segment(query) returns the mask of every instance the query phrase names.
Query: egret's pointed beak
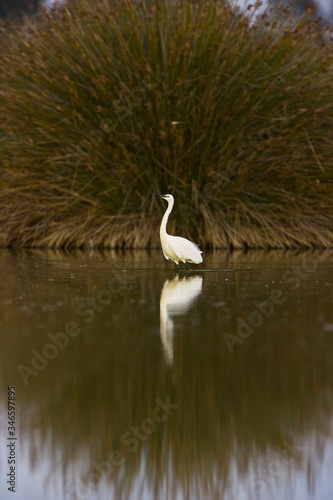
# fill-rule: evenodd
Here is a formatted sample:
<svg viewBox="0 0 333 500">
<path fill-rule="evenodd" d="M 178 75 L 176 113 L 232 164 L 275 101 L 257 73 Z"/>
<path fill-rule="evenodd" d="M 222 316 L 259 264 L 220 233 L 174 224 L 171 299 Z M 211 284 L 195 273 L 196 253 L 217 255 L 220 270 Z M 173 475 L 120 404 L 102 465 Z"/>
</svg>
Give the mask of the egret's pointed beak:
<svg viewBox="0 0 333 500">
<path fill-rule="evenodd" d="M 165 198 L 166 195 L 158 194 L 153 195 L 157 197 Z"/>
</svg>

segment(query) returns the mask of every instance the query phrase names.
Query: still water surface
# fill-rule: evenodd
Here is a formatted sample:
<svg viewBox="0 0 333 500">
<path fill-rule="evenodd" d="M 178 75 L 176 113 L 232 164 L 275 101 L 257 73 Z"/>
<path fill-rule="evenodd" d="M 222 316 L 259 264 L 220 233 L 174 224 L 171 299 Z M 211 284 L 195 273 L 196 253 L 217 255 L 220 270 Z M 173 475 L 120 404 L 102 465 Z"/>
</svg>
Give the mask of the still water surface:
<svg viewBox="0 0 333 500">
<path fill-rule="evenodd" d="M 199 266 L 191 273 L 177 275 L 174 265 L 165 261 L 160 252 L 55 252 L 2 250 L 0 256 L 2 285 L 0 293 L 1 369 L 0 388 L 0 497 L 30 500 L 123 500 L 148 500 L 221 499 L 230 500 L 307 499 L 332 500 L 333 491 L 333 252 L 296 254 L 292 252 L 205 253 L 205 267 Z M 6 477 L 8 471 L 7 386 L 16 386 L 15 495 L 7 490 Z"/>
</svg>

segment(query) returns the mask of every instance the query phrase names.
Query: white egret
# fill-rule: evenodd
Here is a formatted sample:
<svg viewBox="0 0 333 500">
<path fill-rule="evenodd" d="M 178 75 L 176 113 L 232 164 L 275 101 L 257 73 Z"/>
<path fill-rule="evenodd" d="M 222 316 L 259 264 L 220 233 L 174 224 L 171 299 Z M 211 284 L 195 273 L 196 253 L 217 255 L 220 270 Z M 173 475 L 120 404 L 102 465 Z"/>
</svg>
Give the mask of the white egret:
<svg viewBox="0 0 333 500">
<path fill-rule="evenodd" d="M 159 194 L 154 195 L 163 198 L 168 202 L 168 206 L 161 223 L 160 230 L 160 237 L 162 249 L 164 256 L 167 260 L 171 259 L 178 266 L 179 272 L 180 270 L 179 261 L 183 262 L 187 270 L 190 271 L 186 263 L 187 262 L 198 264 L 203 261 L 202 254 L 197 245 L 182 237 L 172 236 L 167 233 L 166 229 L 168 218 L 172 210 L 174 203 L 174 197 L 170 194 L 163 195 Z"/>
</svg>

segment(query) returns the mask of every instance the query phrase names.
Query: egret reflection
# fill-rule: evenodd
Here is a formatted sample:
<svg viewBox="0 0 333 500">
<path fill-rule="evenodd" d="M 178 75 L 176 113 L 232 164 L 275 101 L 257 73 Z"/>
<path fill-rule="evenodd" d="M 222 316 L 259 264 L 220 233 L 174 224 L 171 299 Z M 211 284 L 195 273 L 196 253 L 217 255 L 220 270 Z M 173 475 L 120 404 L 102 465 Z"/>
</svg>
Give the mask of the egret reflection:
<svg viewBox="0 0 333 500">
<path fill-rule="evenodd" d="M 163 347 L 166 364 L 172 367 L 174 354 L 173 351 L 173 345 L 174 323 L 173 318 L 185 314 L 191 308 L 195 300 L 202 293 L 202 284 L 203 278 L 197 275 L 189 277 L 185 276 L 181 279 L 178 274 L 173 280 L 166 280 L 162 289 L 160 301 L 160 336 Z"/>
</svg>

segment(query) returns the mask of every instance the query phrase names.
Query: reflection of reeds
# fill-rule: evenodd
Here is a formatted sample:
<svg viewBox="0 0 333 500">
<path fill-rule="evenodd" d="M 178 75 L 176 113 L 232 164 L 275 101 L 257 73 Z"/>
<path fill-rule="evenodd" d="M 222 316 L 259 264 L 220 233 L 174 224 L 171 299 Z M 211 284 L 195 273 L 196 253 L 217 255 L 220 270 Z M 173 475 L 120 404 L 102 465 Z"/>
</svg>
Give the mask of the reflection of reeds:
<svg viewBox="0 0 333 500">
<path fill-rule="evenodd" d="M 121 450 L 126 462 L 108 478 L 117 491 L 116 498 L 125 498 L 142 465 L 142 452 L 147 460 L 145 479 L 158 498 L 164 481 L 168 478 L 170 490 L 180 488 L 191 497 L 191 488 L 200 488 L 205 492 L 232 488 L 231 465 L 235 463 L 240 477 L 246 478 L 249 465 L 272 451 L 280 453 L 284 439 L 292 441 L 300 435 L 325 432 L 332 417 L 332 342 L 329 334 L 318 330 L 318 318 L 331 318 L 331 296 L 316 284 L 328 281 L 327 264 L 319 265 L 314 275 L 302 283 L 302 309 L 300 313 L 297 293 L 284 289 L 289 300 L 243 344 L 230 355 L 223 338 L 224 331 L 234 332 L 237 314 L 245 317 L 252 307 L 253 299 L 267 297 L 267 275 L 242 273 L 242 262 L 251 262 L 254 269 L 262 269 L 262 261 L 276 272 L 277 285 L 281 267 L 286 268 L 286 259 L 290 258 L 290 269 L 302 262 L 301 258 L 277 254 L 259 259 L 231 254 L 229 267 L 238 271 L 228 273 L 228 284 L 216 283 L 216 273 L 205 273 L 200 312 L 194 303 L 193 313 L 203 327 L 194 327 L 191 320 L 178 321 L 174 342 L 173 372 L 165 371 L 159 336 L 159 300 L 165 276 L 142 269 L 152 256 L 141 254 L 140 272 L 119 273 L 124 292 L 115 294 L 114 300 L 88 324 L 74 313 L 83 297 L 94 297 L 108 282 L 112 272 L 123 269 L 113 254 L 72 255 L 27 253 L 25 257 L 8 252 L 2 274 L 6 286 L 0 293 L 4 299 L 12 298 L 12 305 L 2 301 L 0 315 L 7 340 L 0 352 L 0 379 L 16 384 L 20 411 L 20 440 L 29 442 L 32 463 L 37 467 L 41 450 L 49 446 L 55 462 L 59 448 L 65 476 L 70 471 L 84 482 L 92 470 L 92 461 L 104 462 L 113 450 Z M 79 322 L 82 332 L 25 388 L 17 375 L 16 364 L 28 364 L 31 348 L 42 349 L 47 332 L 58 332 L 70 320 Z M 137 452 L 131 453 L 121 441 L 122 434 L 151 416 L 158 400 L 167 399 L 181 406 L 164 422 L 159 424 L 147 441 L 142 442 Z M 231 305 L 233 309 L 230 318 L 225 311 Z M 214 306 L 222 299 L 226 302 L 225 306 Z M 59 303 L 55 309 L 44 307 Z M 309 293 L 317 285 L 316 293 Z"/>
<path fill-rule="evenodd" d="M 179 210 L 174 213 L 178 229 L 185 236 L 194 231 L 201 243 L 215 247 L 321 245 L 332 245 L 331 178 L 331 123 L 333 100 L 331 43 L 325 43 L 326 35 L 311 18 L 304 17 L 297 21 L 279 10 L 270 16 L 266 13 L 252 19 L 233 11 L 225 2 L 157 1 L 72 0 L 69 8 L 63 6 L 52 14 L 44 12 L 36 24 L 31 20 L 22 27 L 2 28 L 0 102 L 2 110 L 0 196 L 0 244 L 52 246 L 107 246 L 144 247 L 158 244 L 159 207 L 152 205 L 152 193 L 173 191 L 177 197 Z"/>
</svg>

